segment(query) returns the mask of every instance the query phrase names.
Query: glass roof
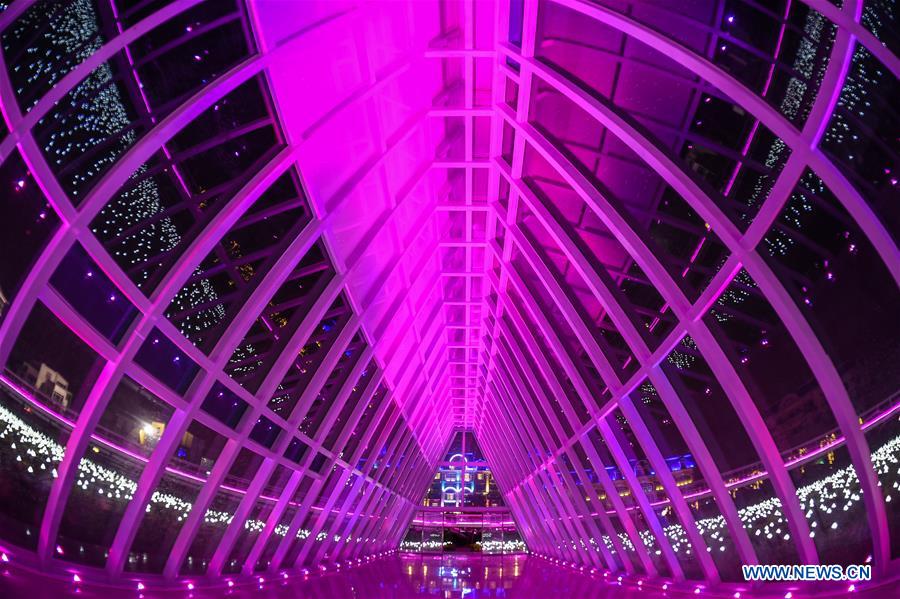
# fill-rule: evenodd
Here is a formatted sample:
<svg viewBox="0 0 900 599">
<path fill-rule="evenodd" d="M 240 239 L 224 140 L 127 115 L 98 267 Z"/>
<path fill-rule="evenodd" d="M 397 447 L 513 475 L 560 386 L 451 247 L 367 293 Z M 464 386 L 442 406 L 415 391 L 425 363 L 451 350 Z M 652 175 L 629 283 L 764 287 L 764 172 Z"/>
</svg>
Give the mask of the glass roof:
<svg viewBox="0 0 900 599">
<path fill-rule="evenodd" d="M 425 0 L 407 3 L 252 0 L 18 0 L 0 7 L 0 551 L 56 574 L 162 586 L 323 569 L 401 548 L 429 546 L 428 524 L 463 539 L 471 522 L 427 519 L 445 508 L 508 511 L 509 516 L 481 517 L 483 552 L 531 551 L 556 560 L 644 580 L 740 592 L 742 563 L 872 564 L 877 578 L 895 577 L 900 538 L 896 495 L 900 454 L 900 287 L 896 10 L 890 1 L 726 0 Z"/>
</svg>

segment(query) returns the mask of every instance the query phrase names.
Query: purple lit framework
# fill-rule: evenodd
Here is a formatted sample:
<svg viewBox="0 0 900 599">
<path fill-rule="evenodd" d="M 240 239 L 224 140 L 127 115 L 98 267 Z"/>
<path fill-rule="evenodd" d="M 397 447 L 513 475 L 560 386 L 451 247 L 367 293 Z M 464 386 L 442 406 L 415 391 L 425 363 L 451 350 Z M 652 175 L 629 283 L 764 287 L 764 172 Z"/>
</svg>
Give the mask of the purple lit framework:
<svg viewBox="0 0 900 599">
<path fill-rule="evenodd" d="M 313 569 L 394 550 L 423 517 L 422 499 L 457 432 L 473 432 L 528 550 L 565 562 L 674 583 L 738 583 L 741 563 L 872 563 L 878 578 L 896 577 L 900 551 L 898 390 L 900 386 L 900 253 L 897 246 L 896 8 L 887 0 L 817 0 L 664 2 L 557 0 L 431 0 L 420 2 L 313 2 L 177 0 L 166 3 L 16 0 L 0 12 L 0 192 L 3 204 L 0 324 L 2 486 L 26 485 L 31 497 L 26 509 L 3 497 L 2 550 L 38 568 L 116 580 L 174 582 Z"/>
</svg>

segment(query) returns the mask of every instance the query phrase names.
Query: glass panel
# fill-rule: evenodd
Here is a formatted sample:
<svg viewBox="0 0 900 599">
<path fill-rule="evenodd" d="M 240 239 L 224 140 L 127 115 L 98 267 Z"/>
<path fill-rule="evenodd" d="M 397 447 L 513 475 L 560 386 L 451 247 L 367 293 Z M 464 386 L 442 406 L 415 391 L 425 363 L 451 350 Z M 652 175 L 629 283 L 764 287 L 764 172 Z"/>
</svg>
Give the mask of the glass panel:
<svg viewBox="0 0 900 599">
<path fill-rule="evenodd" d="M 205 477 L 209 476 L 214 465 L 226 443 L 227 439 L 206 426 L 195 420 L 189 426 L 177 448 L 173 457 L 173 464 L 180 469 Z"/>
<path fill-rule="evenodd" d="M 549 236 L 525 206 L 519 212 L 525 234 L 533 246 L 544 249 L 541 253 L 551 258 L 551 273 L 555 275 L 557 284 L 563 289 L 573 289 L 573 304 L 579 317 L 592 332 L 595 341 L 616 370 L 629 372 L 637 365 L 629 348 L 618 340 L 611 340 L 605 328 L 597 324 L 606 314 L 599 306 L 578 272 L 573 269 L 570 260 L 558 250 Z M 584 371 L 589 363 L 581 344 L 565 316 L 545 288 L 543 283 L 524 256 L 514 248 L 512 255 L 512 264 L 523 280 L 527 289 L 526 294 L 534 297 L 534 301 L 543 307 L 543 311 L 551 326 L 569 352 L 575 359 L 576 366 L 586 364 L 580 368 Z M 588 383 L 598 388 L 598 395 L 606 386 L 596 373 L 585 374 Z M 525 319 L 528 313 L 523 305 L 519 311 Z M 612 335 L 619 335 L 614 326 L 610 327 Z M 534 326 L 529 330 L 540 330 Z"/>
<path fill-rule="evenodd" d="M 463 444 L 464 432 L 458 431 L 453 435 L 447 454 L 448 456 L 452 456 L 458 454 L 462 454 L 463 450 Z"/>
<path fill-rule="evenodd" d="M 654 534 L 650 531 L 645 519 L 644 513 L 639 509 L 632 509 L 629 513 L 641 540 L 645 546 L 651 561 L 659 576 L 666 577 L 671 576 L 671 571 Z"/>
<path fill-rule="evenodd" d="M 858 478 L 845 447 L 841 447 L 789 471 L 797 489 L 797 495 L 804 510 L 822 563 L 847 565 L 861 563 L 861 556 L 871 555 L 872 543 Z"/>
<path fill-rule="evenodd" d="M 222 238 L 214 250 L 210 252 L 173 300 L 166 314 L 192 342 L 205 351 L 209 352 L 268 271 L 309 221 L 310 214 L 295 170 L 290 169 L 268 189 Z"/>
<path fill-rule="evenodd" d="M 277 414 L 285 418 L 289 418 L 310 382 L 349 318 L 349 312 L 344 309 L 345 303 L 340 297 L 331 307 L 326 316 L 312 333 L 298 353 L 297 357 L 279 384 L 274 395 L 268 403 L 268 407 Z M 287 323 L 287 318 L 292 312 L 277 312 L 283 324 Z M 314 283 L 321 286 L 331 275 L 324 275 Z M 315 296 L 312 295 L 303 301 L 312 304 Z M 302 315 L 306 314 L 305 305 L 301 305 Z M 298 287 L 305 288 L 302 282 Z"/>
<path fill-rule="evenodd" d="M 39 530 L 52 483 L 57 475 L 57 467 L 63 458 L 70 429 L 61 425 L 58 419 L 47 414 L 42 410 L 33 408 L 30 401 L 4 384 L 0 384 L 0 531 L 4 540 L 33 550 L 37 548 Z"/>
<path fill-rule="evenodd" d="M 200 490 L 199 485 L 180 476 L 176 476 L 167 472 L 163 476 L 157 488 L 152 495 L 146 512 L 143 516 L 125 563 L 125 571 L 161 573 L 169 556 L 183 524 L 190 512 Z"/>
<path fill-rule="evenodd" d="M 443 470 L 438 470 L 432 479 L 425 493 L 425 495 L 422 501 L 422 505 L 428 507 L 440 507 L 442 503 L 443 499 L 442 483 L 443 479 Z"/>
<path fill-rule="evenodd" d="M 283 430 L 265 416 L 261 416 L 251 431 L 250 438 L 260 444 L 267 448 L 271 448 Z"/>
<path fill-rule="evenodd" d="M 641 445 L 628 422 L 619 409 L 615 409 L 605 419 L 615 438 L 614 440 L 618 445 L 628 463 L 626 464 L 620 463 L 619 468 L 630 468 L 633 472 L 648 499 L 652 502 L 663 501 L 668 501 L 668 498 L 663 490 L 660 482 Z"/>
<path fill-rule="evenodd" d="M 27 110 L 62 78 L 107 41 L 95 3 L 89 0 L 72 0 L 64 2 L 52 0 L 42 0 L 35 3 L 12 23 L 2 34 L 2 44 L 11 84 L 22 109 Z"/>
<path fill-rule="evenodd" d="M 687 444 L 654 386 L 649 380 L 645 380 L 630 396 L 632 403 L 649 431 L 654 443 L 661 453 L 677 484 L 685 494 L 706 488 L 702 474 L 695 464 L 693 456 Z"/>
<path fill-rule="evenodd" d="M 634 544 L 622 525 L 619 516 L 615 514 L 609 514 L 610 521 L 614 529 L 619 540 L 625 551 L 626 556 L 631 562 L 637 573 L 647 573 L 643 563 L 639 558 Z"/>
<path fill-rule="evenodd" d="M 625 248 L 618 242 L 618 237 L 583 200 L 567 181 L 535 150 L 528 145 L 525 152 L 523 180 L 535 194 L 553 219 L 557 221 L 604 285 L 612 290 L 621 305 L 635 304 L 626 312 L 650 344 L 672 327 L 673 317 L 655 288 Z M 565 277 L 566 284 L 574 287 L 578 308 L 599 328 L 594 336 L 612 364 L 626 376 L 635 371 L 638 366 L 630 349 L 584 281 L 562 252 L 555 249 L 555 241 L 537 224 L 526 209 L 521 212 L 522 225 L 535 244 L 547 248 L 547 255 L 559 277 Z"/>
<path fill-rule="evenodd" d="M 329 512 L 327 516 L 323 514 L 318 517 L 320 521 L 324 518 L 322 525 L 315 537 L 311 539 L 314 543 L 311 547 L 307 548 L 307 552 L 303 560 L 303 567 L 309 567 L 315 565 L 317 561 L 317 556 L 322 550 L 322 546 L 328 541 L 330 536 L 328 531 L 333 527 L 336 516 L 334 512 Z"/>
<path fill-rule="evenodd" d="M 216 382 L 202 405 L 203 410 L 233 429 L 240 423 L 241 419 L 247 408 L 248 404 L 241 399 L 233 392 L 220 383 Z"/>
<path fill-rule="evenodd" d="M 232 520 L 242 497 L 220 489 L 216 494 L 207 510 L 181 566 L 180 574 L 201 574 L 205 573 L 209 560 L 218 546 L 221 539 Z"/>
<path fill-rule="evenodd" d="M 661 483 L 631 427 L 622 413 L 617 408 L 605 419 L 616 436 L 619 445 L 637 476 L 643 491 L 652 504 L 657 505 L 654 510 L 660 525 L 686 577 L 694 579 L 704 579 L 703 573 L 696 558 L 695 552 L 706 549 L 693 547 L 688 539 L 684 526 L 670 505 L 658 506 L 658 504 L 671 501 L 662 487 Z M 668 431 L 665 442 L 669 444 L 659 448 L 663 451 L 677 450 L 674 456 L 664 455 L 668 467 L 679 470 L 674 475 L 677 483 L 690 483 L 697 474 L 681 468 L 686 462 L 693 470 L 693 462 L 689 454 L 685 455 L 687 448 L 677 431 Z M 649 392 L 646 385 L 637 393 L 638 403 L 643 403 L 642 396 L 653 397 L 655 390 Z M 651 400 L 651 404 L 655 403 L 658 410 L 661 406 L 661 402 Z M 643 542 L 651 549 L 646 537 Z M 657 426 L 657 421 L 653 421 L 652 427 Z M 634 509 L 632 516 L 639 511 Z"/>
<path fill-rule="evenodd" d="M 263 488 L 261 495 L 266 498 L 273 499 L 278 499 L 283 491 L 290 478 L 293 471 L 285 466 L 279 464 L 275 468 L 268 481 Z"/>
<path fill-rule="evenodd" d="M 785 116 L 799 126 L 805 122 L 824 76 L 837 28 L 820 14 L 803 3 L 790 3 L 787 19 L 781 20 L 785 12 L 781 5 L 764 7 L 742 0 L 728 3 L 721 27 L 725 34 L 721 39 L 715 62 L 746 83 L 755 77 L 758 91 Z M 752 62 L 756 75 L 747 74 L 748 56 L 754 55 Z M 774 59 L 774 66 L 765 65 Z"/>
<path fill-rule="evenodd" d="M 345 503 L 351 492 L 356 493 L 360 491 L 356 486 L 361 478 L 353 472 L 342 485 L 338 495 L 333 501 L 334 509 L 341 510 L 349 509 L 349 506 Z"/>
<path fill-rule="evenodd" d="M 414 520 L 413 524 L 408 530 L 406 534 L 401 541 L 399 548 L 400 551 L 418 553 L 422 552 L 423 535 L 424 529 L 420 526 L 416 526 Z M 421 522 L 422 512 L 417 512 L 417 516 Z"/>
<path fill-rule="evenodd" d="M 694 500 L 692 497 L 689 504 L 699 532 L 706 544 L 721 578 L 728 582 L 740 582 L 744 580 L 740 567 L 742 564 L 730 537 L 730 532 L 715 500 L 709 496 Z"/>
<path fill-rule="evenodd" d="M 246 490 L 257 473 L 261 465 L 263 460 L 262 456 L 246 448 L 242 448 L 233 463 L 228 473 L 225 478 L 225 484 L 231 487 Z"/>
<path fill-rule="evenodd" d="M 151 127 L 150 117 L 131 93 L 135 84 L 125 56 L 120 53 L 107 62 L 100 65 L 51 108 L 33 129 L 34 138 L 43 153 L 48 165 L 73 204 L 79 205 L 101 178 Z M 82 6 L 94 3 L 86 1 L 79 1 Z"/>
<path fill-rule="evenodd" d="M 710 453 L 718 469 L 726 480 L 732 475 L 737 476 L 747 469 L 757 469 L 758 456 L 748 435 L 724 391 L 690 336 L 685 336 L 662 364 L 663 368 Z"/>
<path fill-rule="evenodd" d="M 105 438 L 145 456 L 149 457 L 161 438 L 174 411 L 173 407 L 155 397 L 148 391 L 125 375 L 112 395 L 112 396 L 97 425 L 97 432 Z"/>
<path fill-rule="evenodd" d="M 662 527 L 666 539 L 672 548 L 686 578 L 696 580 L 704 580 L 704 575 L 697 556 L 697 551 L 705 551 L 706 547 L 694 548 L 691 543 L 684 528 L 671 505 L 661 507 L 655 507 L 654 512 Z"/>
<path fill-rule="evenodd" d="M 319 514 L 310 511 L 304 518 L 303 523 L 298 529 L 295 537 L 291 540 L 291 544 L 281 565 L 284 568 L 289 568 L 299 566 L 296 562 L 308 539 L 311 533 L 311 529 L 315 521 L 315 517 Z"/>
<path fill-rule="evenodd" d="M 781 502 L 775 495 L 771 483 L 766 479 L 757 481 L 741 487 L 731 489 L 740 518 L 750 537 L 751 543 L 761 564 L 796 564 L 801 563 L 789 531 L 787 521 L 781 509 Z"/>
<path fill-rule="evenodd" d="M 800 127 L 804 123 L 824 75 L 836 29 L 829 21 L 803 3 L 798 4 L 781 0 L 759 3 L 742 0 L 728 0 L 717 12 L 712 5 L 697 4 L 676 9 L 665 3 L 655 4 L 630 1 L 635 19 L 658 30 L 702 55 L 713 49 L 711 59 L 714 64 L 763 97 L 786 117 Z M 667 62 L 655 53 L 647 61 L 654 65 Z M 645 55 L 648 49 L 630 49 Z M 604 0 L 605 4 L 617 4 Z"/>
<path fill-rule="evenodd" d="M 168 387 L 181 394 L 185 393 L 199 370 L 199 366 L 192 360 L 173 342 L 155 327 L 142 345 L 135 356 L 135 362 Z"/>
<path fill-rule="evenodd" d="M 780 216 L 759 247 L 760 252 L 771 265 L 803 313 L 838 370 L 858 414 L 862 417 L 879 404 L 889 399 L 900 386 L 900 371 L 893 366 L 900 362 L 900 338 L 895 334 L 900 328 L 900 291 L 884 264 L 867 238 L 825 185 L 813 172 L 806 170 Z"/>
<path fill-rule="evenodd" d="M 603 519 L 596 517 L 593 520 L 599 532 L 600 536 L 590 540 L 592 547 L 592 551 L 599 552 L 601 543 L 605 546 L 612 559 L 612 563 L 608 565 L 615 571 L 620 571 L 624 569 L 625 559 L 630 564 L 627 547 L 624 554 L 620 554 L 613 543 L 612 538 L 604 525 Z M 613 535 L 617 531 L 613 526 Z"/>
<path fill-rule="evenodd" d="M 146 103 L 164 114 L 178 100 L 198 90 L 202 85 L 228 70 L 254 51 L 252 37 L 245 33 L 240 6 L 232 0 L 210 0 L 183 13 L 140 37 L 130 48 L 136 68 L 135 78 L 141 83 Z M 133 13 L 126 22 L 133 22 L 141 13 Z"/>
<path fill-rule="evenodd" d="M 823 150 L 847 175 L 896 241 L 900 223 L 900 211 L 897 204 L 898 156 L 900 145 L 897 134 L 900 129 L 900 123 L 895 100 L 900 92 L 896 77 L 861 45 L 857 45 L 853 55 L 847 77 L 827 130 L 820 145 Z"/>
<path fill-rule="evenodd" d="M 601 102 L 630 121 L 662 147 L 679 157 L 686 171 L 711 184 L 715 198 L 739 227 L 748 226 L 791 151 L 744 109 L 696 78 L 690 67 L 612 27 L 553 3 L 547 3 L 538 18 L 537 57 L 572 79 Z M 711 4 L 696 4 L 676 10 L 664 3 L 626 2 L 603 2 L 691 48 L 710 60 L 753 89 L 782 114 L 800 126 L 806 118 L 824 73 L 836 28 L 804 4 L 793 3 L 791 11 L 760 9 L 758 3 L 728 2 L 724 19 Z M 604 191 L 637 190 L 646 183 L 633 173 L 646 168 L 613 136 L 598 131 L 584 144 L 573 144 L 569 151 L 589 171 L 598 170 Z M 574 136 L 589 130 L 567 122 L 566 133 Z M 624 202 L 636 208 L 654 196 L 638 193 L 638 202 Z M 556 111 L 562 121 L 575 113 L 570 108 Z M 639 217 L 638 224 L 649 223 L 652 213 Z M 719 31 L 708 26 L 720 18 Z M 595 159 L 602 150 L 608 150 L 600 160 Z"/>
<path fill-rule="evenodd" d="M 706 223 L 664 179 L 628 146 L 599 124 L 597 120 L 551 86 L 538 79 L 533 92 L 534 101 L 530 119 L 550 140 L 620 212 L 631 217 L 631 227 L 647 233 L 649 245 L 674 279 L 693 298 L 698 297 L 728 255 L 727 250 Z M 565 203 L 560 205 L 560 210 L 574 227 L 587 230 L 583 235 L 594 248 L 615 243 L 604 239 L 606 227 L 593 227 L 593 220 L 580 213 L 592 211 L 580 198 L 569 197 L 570 187 L 557 175 L 550 175 L 552 183 L 528 180 L 530 187 L 549 195 L 551 204 L 557 193 L 564 193 Z M 642 301 L 658 311 L 662 306 L 653 304 L 647 292 L 631 288 L 634 282 L 621 281 L 618 285 L 628 297 L 637 303 Z M 526 178 L 533 166 L 539 179 L 551 165 L 532 155 L 529 148 L 526 164 Z M 666 315 L 665 321 L 655 324 L 653 338 L 662 338 L 671 327 L 672 315 Z M 727 118 L 719 122 L 721 129 L 732 135 Z M 724 117 L 736 114 L 727 103 L 722 110 Z M 569 271 L 573 268 L 560 257 L 560 268 Z M 603 282 L 612 287 L 617 286 L 615 281 L 606 278 Z M 699 105 L 708 111 L 711 103 Z"/>
<path fill-rule="evenodd" d="M 612 456 L 601 433 L 595 428 L 588 432 L 588 436 L 589 445 L 597 455 L 600 461 L 599 465 L 593 462 L 592 466 L 597 469 L 603 468 L 609 477 L 614 483 L 625 505 L 629 507 L 633 505 L 633 496 L 624 478 Z"/>
<path fill-rule="evenodd" d="M 310 466 L 310 470 L 318 474 L 321 474 L 323 468 L 328 460 L 325 455 L 317 453 L 313 459 Z"/>
<path fill-rule="evenodd" d="M 217 20 L 220 14 L 235 10 L 233 2 L 208 2 L 189 11 L 167 24 L 149 31 L 129 47 L 128 54 L 121 52 L 96 69 L 59 103 L 36 127 L 36 136 L 65 189 L 73 196 L 84 196 L 102 175 L 149 127 L 177 107 L 186 96 L 222 73 L 250 52 L 239 15 Z M 68 60 L 78 62 L 98 47 L 99 40 L 86 41 L 99 35 L 99 30 L 114 29 L 116 25 L 96 12 L 92 1 L 73 2 L 74 11 L 61 11 L 61 21 L 52 23 L 45 20 L 39 24 L 47 29 L 35 47 L 43 51 L 29 54 L 40 57 L 31 69 L 40 69 L 38 93 L 42 92 L 73 65 L 66 65 L 59 71 L 46 64 L 47 58 L 61 52 L 53 47 L 60 44 L 68 51 L 63 54 Z M 73 43 L 88 45 L 80 52 L 72 54 L 68 47 Z"/>
<path fill-rule="evenodd" d="M 51 283 L 65 300 L 97 330 L 113 343 L 119 342 L 137 313 L 136 309 L 94 262 L 80 244 L 76 243 L 66 255 L 50 279 Z"/>
<path fill-rule="evenodd" d="M 875 37 L 887 46 L 895 56 L 900 54 L 900 41 L 896 25 L 897 15 L 892 0 L 871 1 L 864 4 L 860 21 L 864 27 L 873 33 Z"/>
<path fill-rule="evenodd" d="M 896 559 L 900 554 L 900 496 L 900 467 L 900 417 L 895 413 L 873 424 L 866 432 L 866 436 L 872 455 L 873 465 L 885 503 L 887 515 L 891 549 L 891 558 Z"/>
<path fill-rule="evenodd" d="M 647 381 L 631 394 L 634 404 L 648 428 L 655 443 L 662 453 L 682 494 L 688 502 L 698 530 L 706 545 L 698 550 L 709 551 L 723 579 L 742 582 L 739 560 L 731 543 L 730 534 L 715 500 L 708 495 L 699 500 L 694 498 L 699 494 L 708 493 L 708 486 L 701 471 L 696 465 L 682 434 L 675 425 L 669 412 L 652 384 Z M 688 563 L 693 572 L 699 573 L 696 557 L 687 560 L 683 557 L 694 555 L 685 533 L 680 524 L 673 524 L 665 531 L 674 544 L 683 545 L 678 555 L 681 561 Z"/>
<path fill-rule="evenodd" d="M 108 449 L 105 445 L 91 443 L 79 463 L 76 480 L 72 488 L 62 516 L 57 543 L 56 557 L 94 566 L 104 566 L 108 552 L 127 506 L 136 490 L 144 464 L 131 459 L 119 452 Z"/>
<path fill-rule="evenodd" d="M 133 172 L 128 180 L 91 223 L 91 228 L 112 257 L 136 284 L 149 295 L 170 271 L 182 253 L 233 196 L 278 150 L 277 134 L 266 110 L 266 92 L 258 76 L 241 85 L 185 127 L 161 150 Z M 219 316 L 222 306 L 211 306 L 217 299 L 214 288 L 200 284 L 179 294 L 167 310 L 167 316 L 178 322 L 181 330 L 204 329 L 205 320 Z M 184 312 L 193 312 L 193 322 L 189 322 Z"/>
<path fill-rule="evenodd" d="M 376 456 L 372 454 L 376 451 L 376 445 L 380 442 L 380 438 L 388 424 L 393 422 L 397 412 L 396 405 L 393 401 L 388 400 L 388 406 L 386 411 L 383 415 L 377 422 L 369 437 L 366 445 L 359 452 L 359 456 L 355 465 L 357 469 L 365 472 L 369 470 Z M 358 435 L 355 443 L 359 443 Z M 351 441 L 354 441 L 354 437 L 351 437 Z M 363 433 L 368 435 L 369 433 Z"/>
<path fill-rule="evenodd" d="M 51 235 L 59 226 L 59 218 L 48 202 L 16 148 L 0 167 L 0 213 L 4 214 L 0 226 L 0 253 L 4 258 L 0 263 L 0 322 L 8 307 Z"/>
<path fill-rule="evenodd" d="M 358 333 L 341 355 L 337 363 L 298 427 L 301 432 L 312 438 L 317 438 L 321 436 L 319 429 L 331 411 L 339 407 L 335 405 L 338 394 L 348 378 L 360 355 L 365 349 L 365 344 Z"/>
<path fill-rule="evenodd" d="M 33 393 L 34 399 L 53 410 L 73 420 L 78 416 L 105 362 L 101 361 L 91 348 L 80 339 L 49 310 L 42 303 L 37 302 L 20 332 L 6 365 L 6 372 L 19 385 Z"/>
<path fill-rule="evenodd" d="M 108 41 L 106 34 L 132 25 L 161 7 L 159 2 L 142 3 L 138 10 L 103 11 L 91 0 L 64 2 L 39 1 L 19 17 L 3 35 L 3 47 L 16 93 L 23 108 L 28 109 L 66 74 Z M 133 74 L 136 83 L 150 85 L 153 90 L 146 90 L 143 97 L 159 105 L 162 99 L 170 99 L 194 89 L 228 68 L 251 50 L 241 30 L 238 14 L 233 14 L 231 19 L 223 18 L 237 10 L 232 1 L 202 3 L 152 30 L 131 45 L 131 58 L 138 68 Z M 209 55 L 209 47 L 222 47 L 222 53 Z M 192 59 L 198 52 L 204 53 L 202 57 Z M 205 50 L 198 50 L 196 45 L 205 46 Z"/>
<path fill-rule="evenodd" d="M 288 506 L 284 511 L 278 523 L 266 542 L 263 550 L 255 566 L 254 570 L 258 572 L 268 569 L 271 565 L 275 553 L 287 535 L 288 529 L 296 514 L 297 508 L 293 506 Z"/>
<path fill-rule="evenodd" d="M 264 529 L 269 515 L 274 507 L 274 503 L 267 501 L 256 501 L 241 530 L 228 558 L 223 567 L 223 573 L 239 573 L 260 534 Z"/>
<path fill-rule="evenodd" d="M 308 451 L 308 446 L 298 439 L 293 437 L 286 450 L 284 456 L 293 462 L 299 464 Z"/>
<path fill-rule="evenodd" d="M 783 322 L 776 314 L 748 273 L 742 269 L 713 306 L 704 320 L 714 332 L 719 331 L 723 349 L 746 386 L 781 452 L 789 453 L 792 449 L 824 435 L 836 428 L 836 424 L 820 387 Z"/>
<path fill-rule="evenodd" d="M 331 451 L 336 450 L 335 446 L 341 434 L 353 436 L 359 428 L 359 424 L 372 404 L 372 399 L 367 405 L 357 421 L 348 432 L 344 428 L 351 425 L 352 415 L 358 410 L 358 405 L 367 389 L 371 379 L 377 371 L 377 365 L 373 358 L 360 375 L 341 411 L 331 426 L 331 429 L 324 441 L 324 447 Z M 343 456 L 343 452 L 339 452 L 339 456 Z"/>
<path fill-rule="evenodd" d="M 443 551 L 444 547 L 444 521 L 443 514 L 439 512 L 425 512 L 423 519 L 422 548 L 422 552 L 428 552 Z"/>
<path fill-rule="evenodd" d="M 327 256 L 318 244 L 313 246 L 270 301 L 265 311 L 257 320 L 234 352 L 225 371 L 245 387 L 255 391 L 298 328 L 302 325 L 312 305 L 319 297 L 333 274 L 333 269 Z M 316 331 L 299 353 L 302 357 L 310 343 L 322 348 L 322 338 L 335 329 L 335 336 L 349 317 L 345 301 L 339 296 L 326 314 L 320 329 Z M 280 396 L 282 389 L 295 373 L 295 369 L 311 376 L 316 370 L 300 364 L 301 358 L 299 357 L 276 390 L 276 397 Z M 279 413 L 285 417 L 290 413 Z M 318 357 L 324 357 L 327 350 Z"/>
</svg>

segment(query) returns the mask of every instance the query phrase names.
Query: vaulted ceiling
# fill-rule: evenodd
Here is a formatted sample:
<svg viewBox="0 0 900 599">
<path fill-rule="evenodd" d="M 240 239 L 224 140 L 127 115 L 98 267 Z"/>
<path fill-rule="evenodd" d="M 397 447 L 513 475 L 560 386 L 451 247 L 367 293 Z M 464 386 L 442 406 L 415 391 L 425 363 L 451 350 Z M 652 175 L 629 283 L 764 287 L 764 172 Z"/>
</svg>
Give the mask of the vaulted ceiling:
<svg viewBox="0 0 900 599">
<path fill-rule="evenodd" d="M 40 564 L 80 563 L 118 577 L 135 570 L 169 577 L 301 568 L 361 558 L 397 546 L 456 430 L 473 431 L 531 550 L 574 563 L 672 580 L 735 581 L 742 562 L 844 563 L 870 554 L 883 573 L 900 550 L 891 540 L 900 525 L 885 493 L 896 457 L 898 369 L 897 130 L 893 8 L 887 2 L 737 1 L 432 0 L 417 2 L 172 1 L 17 1 L 0 13 L 3 205 L 0 322 L 4 434 L 29 448 L 29 473 L 4 471 L 1 483 L 28 488 L 38 512 L 20 511 L 5 497 L 9 538 Z M 859 527 L 846 534 L 813 507 L 837 493 Z M 97 505 L 88 489 L 124 502 Z"/>
</svg>

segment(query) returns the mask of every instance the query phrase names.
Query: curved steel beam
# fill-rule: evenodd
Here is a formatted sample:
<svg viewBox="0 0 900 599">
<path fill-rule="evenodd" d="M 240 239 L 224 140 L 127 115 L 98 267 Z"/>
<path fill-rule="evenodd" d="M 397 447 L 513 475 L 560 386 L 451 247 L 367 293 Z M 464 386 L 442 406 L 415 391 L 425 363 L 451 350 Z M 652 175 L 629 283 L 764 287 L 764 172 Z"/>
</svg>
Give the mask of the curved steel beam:
<svg viewBox="0 0 900 599">
<path fill-rule="evenodd" d="M 513 121 L 513 125 L 527 140 L 557 171 L 580 197 L 617 236 L 625 249 L 640 266 L 679 319 L 687 328 L 735 406 L 745 425 L 772 479 L 775 489 L 787 512 L 789 523 L 802 559 L 807 563 L 818 563 L 815 547 L 809 535 L 808 524 L 802 515 L 793 484 L 788 475 L 770 433 L 765 428 L 758 411 L 738 375 L 703 321 L 689 319 L 691 305 L 685 295 L 640 236 L 602 194 L 593 187 L 568 159 L 564 157 L 550 142 L 530 125 Z M 500 106 L 499 110 L 509 121 L 513 117 Z"/>
<path fill-rule="evenodd" d="M 836 369 L 794 302 L 790 300 L 782 284 L 752 246 L 747 247 L 739 231 L 708 196 L 662 147 L 646 137 L 612 107 L 583 91 L 553 68 L 523 57 L 507 47 L 507 51 L 529 69 L 547 81 L 625 143 L 670 185 L 684 197 L 712 227 L 732 253 L 742 261 L 786 325 L 817 378 L 848 442 L 848 448 L 867 500 L 869 522 L 880 566 L 887 563 L 888 540 L 885 534 L 887 521 L 885 508 L 876 489 L 877 483 L 867 444 L 858 428 L 858 418 Z M 808 151 L 795 151 L 798 146 L 805 149 L 811 146 L 796 140 L 810 136 L 814 149 L 841 88 L 851 50 L 851 41 L 845 34 L 836 40 L 826 79 L 831 88 L 819 94 L 807 127 L 789 142 L 794 151 L 791 160 L 808 162 L 812 159 Z M 731 87 L 741 87 L 747 94 L 756 96 L 731 79 Z M 768 215 L 778 214 L 775 210 L 769 209 Z M 900 260 L 892 263 L 900 270 Z M 768 106 L 761 98 L 756 103 Z M 707 65 L 710 70 L 717 70 L 713 65 Z M 781 128 L 793 128 L 788 123 Z M 776 113 L 776 118 L 787 121 Z M 763 121 L 768 127 L 773 123 Z M 717 85 L 722 81 L 710 81 Z"/>
</svg>

